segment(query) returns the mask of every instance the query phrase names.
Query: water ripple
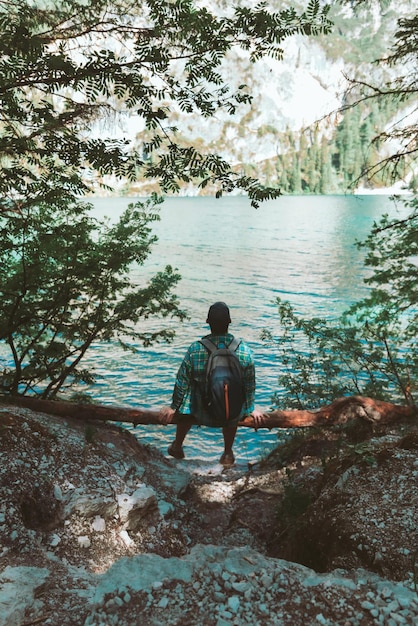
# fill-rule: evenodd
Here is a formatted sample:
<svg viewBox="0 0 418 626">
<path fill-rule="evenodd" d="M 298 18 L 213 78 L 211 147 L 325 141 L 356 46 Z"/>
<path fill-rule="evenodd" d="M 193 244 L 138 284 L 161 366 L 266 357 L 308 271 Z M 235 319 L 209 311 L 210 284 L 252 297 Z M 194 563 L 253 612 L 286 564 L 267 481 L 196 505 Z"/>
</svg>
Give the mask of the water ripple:
<svg viewBox="0 0 418 626">
<path fill-rule="evenodd" d="M 257 404 L 267 410 L 277 386 L 280 363 L 272 347 L 261 343 L 260 330 L 267 328 L 275 335 L 280 334 L 275 301 L 277 297 L 289 300 L 302 315 L 336 315 L 366 292 L 362 282 L 364 271 L 355 243 L 366 236 L 374 220 L 392 208 L 387 197 L 368 196 L 363 198 L 348 196 L 306 197 L 282 197 L 264 204 L 256 212 L 245 198 L 167 198 L 161 209 L 161 221 L 154 225 L 159 240 L 145 266 L 133 272 L 133 277 L 139 281 L 170 264 L 183 276 L 177 290 L 182 306 L 187 309 L 191 319 L 183 325 L 171 324 L 178 332 L 173 344 L 143 349 L 136 355 L 123 352 L 117 344 L 96 345 L 85 363 L 95 368 L 99 376 L 92 394 L 99 402 L 156 409 L 170 402 L 176 372 L 189 342 L 209 332 L 205 322 L 208 307 L 213 301 L 224 300 L 230 304 L 232 319 L 231 332 L 246 339 L 253 350 L 257 369 Z M 222 450 L 221 431 L 195 427 L 187 437 L 186 452 L 190 458 L 217 461 Z M 242 428 L 238 431 L 235 449 L 242 462 L 253 461 L 277 443 L 277 433 Z M 164 451 L 174 435 L 174 427 L 140 427 L 134 430 L 138 438 Z M 107 214 L 116 217 L 130 200 L 96 198 L 94 204 L 98 217 Z"/>
</svg>

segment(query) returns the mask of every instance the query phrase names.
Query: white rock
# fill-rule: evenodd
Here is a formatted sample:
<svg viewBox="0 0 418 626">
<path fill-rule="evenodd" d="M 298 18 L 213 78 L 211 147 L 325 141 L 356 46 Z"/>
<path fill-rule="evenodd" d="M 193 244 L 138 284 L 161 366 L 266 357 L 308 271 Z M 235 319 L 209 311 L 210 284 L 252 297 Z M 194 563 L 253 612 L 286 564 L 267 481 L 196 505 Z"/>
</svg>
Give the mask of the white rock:
<svg viewBox="0 0 418 626">
<path fill-rule="evenodd" d="M 25 567 L 13 567 L 7 566 L 0 576 L 0 587 L 1 591 L 0 604 L 0 626 L 10 626 L 13 624 L 22 624 L 27 606 L 31 606 L 34 601 L 34 591 L 41 586 L 49 575 L 49 570 L 45 568 Z"/>
<path fill-rule="evenodd" d="M 101 516 L 105 518 L 109 518 L 115 515 L 117 511 L 117 504 L 110 490 L 98 490 L 94 492 L 84 493 L 77 489 L 70 495 L 65 508 L 65 517 L 68 517 L 75 511 L 84 517 L 88 517 Z"/>
<path fill-rule="evenodd" d="M 77 539 L 77 541 L 80 547 L 85 548 L 86 548 L 90 547 L 91 543 L 91 542 L 88 536 L 84 535 L 83 536 L 79 536 Z"/>
<path fill-rule="evenodd" d="M 154 589 L 158 589 L 162 588 L 163 584 L 161 581 L 157 580 L 158 581 L 153 582 L 152 587 Z"/>
<path fill-rule="evenodd" d="M 174 505 L 170 503 L 163 500 L 159 500 L 161 501 L 158 501 L 158 507 L 160 515 L 163 517 L 174 511 Z"/>
<path fill-rule="evenodd" d="M 104 532 L 106 529 L 106 523 L 104 519 L 100 516 L 96 516 L 93 521 L 92 524 L 92 528 L 97 532 Z"/>
<path fill-rule="evenodd" d="M 232 584 L 232 588 L 239 593 L 245 594 L 244 593 L 249 590 L 250 590 L 250 583 L 247 581 L 241 581 L 239 582 L 233 582 Z"/>
<path fill-rule="evenodd" d="M 131 494 L 124 493 L 117 496 L 119 517 L 121 522 L 129 529 L 133 530 L 137 529 L 140 521 L 146 514 L 150 508 L 157 508 L 157 501 L 155 493 L 153 489 L 145 485 L 141 485 Z"/>
<path fill-rule="evenodd" d="M 134 543 L 133 541 L 126 530 L 122 530 L 119 534 L 119 535 L 123 542 L 127 547 L 129 547 Z"/>
</svg>

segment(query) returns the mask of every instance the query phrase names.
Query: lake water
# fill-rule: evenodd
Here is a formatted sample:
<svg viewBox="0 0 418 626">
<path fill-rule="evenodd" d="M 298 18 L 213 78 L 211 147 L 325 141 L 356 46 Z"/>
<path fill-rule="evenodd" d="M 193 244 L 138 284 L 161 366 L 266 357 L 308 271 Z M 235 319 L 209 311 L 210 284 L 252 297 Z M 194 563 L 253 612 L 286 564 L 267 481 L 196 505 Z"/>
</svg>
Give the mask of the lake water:
<svg viewBox="0 0 418 626">
<path fill-rule="evenodd" d="M 256 404 L 265 410 L 271 406 L 271 396 L 276 391 L 280 363 L 271 347 L 261 343 L 260 333 L 265 328 L 278 333 L 276 297 L 289 300 L 302 315 L 335 316 L 366 292 L 362 280 L 365 274 L 361 254 L 355 246 L 356 241 L 364 239 L 374 222 L 384 213 L 394 214 L 397 209 L 387 196 L 366 195 L 362 196 L 313 196 L 285 197 L 265 203 L 255 211 L 246 198 L 169 198 L 161 206 L 161 221 L 154 226 L 159 240 L 145 266 L 134 271 L 134 277 L 139 283 L 168 264 L 178 269 L 183 278 L 177 289 L 181 304 L 190 315 L 190 321 L 176 325 L 177 333 L 175 342 L 142 349 L 138 355 L 122 352 L 116 345 L 96 345 L 89 358 L 99 377 L 92 391 L 93 398 L 102 403 L 158 409 L 169 403 L 177 369 L 189 343 L 207 333 L 206 314 L 211 303 L 221 299 L 230 305 L 232 319 L 231 332 L 245 339 L 253 349 L 257 374 Z M 217 460 L 222 452 L 222 436 L 220 431 L 203 427 L 191 429 L 185 444 L 186 457 L 196 462 Z M 239 463 L 253 462 L 277 443 L 278 432 L 240 428 L 234 448 Z M 160 427 L 146 426 L 133 430 L 139 439 L 165 452 L 174 435 L 174 426 Z M 98 198 L 93 201 L 97 216 L 118 216 L 131 200 L 124 198 Z M 156 329 L 162 323 L 155 321 Z"/>
</svg>

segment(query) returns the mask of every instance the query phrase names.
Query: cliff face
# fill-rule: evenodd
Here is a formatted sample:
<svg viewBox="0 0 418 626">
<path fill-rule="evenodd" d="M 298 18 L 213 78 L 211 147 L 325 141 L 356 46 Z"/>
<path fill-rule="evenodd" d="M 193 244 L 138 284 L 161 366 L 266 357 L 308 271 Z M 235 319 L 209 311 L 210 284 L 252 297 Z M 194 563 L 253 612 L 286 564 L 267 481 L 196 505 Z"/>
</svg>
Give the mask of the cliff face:
<svg viewBox="0 0 418 626">
<path fill-rule="evenodd" d="M 410 422 L 370 432 L 350 432 L 349 455 L 341 453 L 341 439 L 316 433 L 251 470 L 240 467 L 222 471 L 222 467 L 168 459 L 138 442 L 130 432 L 105 424 L 99 426 L 2 405 L 0 412 L 0 625 L 15 626 L 45 622 L 56 626 L 117 624 L 121 626 L 188 623 L 219 624 L 289 625 L 316 622 L 327 625 L 352 624 L 415 623 L 418 619 L 418 597 L 416 593 L 416 560 L 418 499 L 416 450 L 418 445 L 416 424 Z"/>
<path fill-rule="evenodd" d="M 283 41 L 283 59 L 263 58 L 252 64 L 245 52 L 234 49 L 225 59 L 219 73 L 233 92 L 242 84 L 253 98 L 251 103 L 238 106 L 233 116 L 222 110 L 208 119 L 175 108 L 168 122 L 178 128 L 177 141 L 186 146 L 192 145 L 204 153 L 218 153 L 240 171 L 280 188 L 286 193 L 345 193 L 353 182 L 358 188 L 360 172 L 384 155 L 383 148 L 375 148 L 365 157 L 377 132 L 393 122 L 399 111 L 396 106 L 392 112 L 384 110 L 381 117 L 379 106 L 363 109 L 356 120 L 350 120 L 338 139 L 337 133 L 343 117 L 338 111 L 346 102 L 349 79 L 361 79 L 380 86 L 399 69 L 374 65 L 374 61 L 387 55 L 393 43 L 398 17 L 414 12 L 414 3 L 407 0 L 401 3 L 362 3 L 355 14 L 349 4 L 334 4 L 329 15 L 335 24 L 331 34 L 307 37 L 296 36 Z M 129 135 L 140 146 L 147 137 L 139 120 L 128 119 L 122 134 Z M 124 190 L 127 194 L 147 192 L 155 189 L 152 183 L 142 180 Z M 181 194 L 194 195 L 198 190 L 191 185 L 182 187 Z M 269 4 L 272 10 L 283 10 L 283 2 L 272 0 Z M 227 10 L 222 0 L 214 0 L 206 4 Z M 371 186 L 385 186 L 386 181 L 376 180 Z M 351 156 L 352 162 L 346 162 L 346 155 L 340 156 L 346 150 Z M 363 179 L 360 185 L 369 185 L 369 181 Z M 316 173 L 309 172 L 309 162 Z M 213 189 L 207 188 L 205 193 L 214 193 Z M 306 148 L 313 145 L 315 149 L 310 152 Z"/>
<path fill-rule="evenodd" d="M 176 123 L 184 138 L 188 141 L 205 145 L 209 150 L 221 152 L 231 163 L 253 163 L 275 157 L 280 151 L 279 135 L 287 130 L 298 131 L 338 109 L 341 103 L 346 82 L 343 73 L 347 68 L 341 58 L 329 63 L 324 50 L 318 42 L 298 37 L 287 42 L 284 61 L 267 58 L 258 61 L 252 65 L 241 55 L 233 54 L 224 65 L 224 76 L 234 90 L 244 81 L 253 98 L 251 105 L 242 106 L 233 117 L 225 114 L 217 114 L 215 123 L 211 120 L 179 117 Z"/>
</svg>

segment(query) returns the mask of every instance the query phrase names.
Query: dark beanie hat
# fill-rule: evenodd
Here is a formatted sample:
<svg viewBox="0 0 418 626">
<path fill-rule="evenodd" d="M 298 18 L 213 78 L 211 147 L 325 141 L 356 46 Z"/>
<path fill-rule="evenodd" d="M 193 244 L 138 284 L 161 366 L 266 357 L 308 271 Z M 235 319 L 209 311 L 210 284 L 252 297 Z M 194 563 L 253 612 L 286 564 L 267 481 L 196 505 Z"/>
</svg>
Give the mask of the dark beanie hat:
<svg viewBox="0 0 418 626">
<path fill-rule="evenodd" d="M 209 324 L 222 325 L 227 325 L 231 323 L 230 312 L 228 306 L 223 302 L 215 302 L 209 309 L 206 322 Z"/>
</svg>

